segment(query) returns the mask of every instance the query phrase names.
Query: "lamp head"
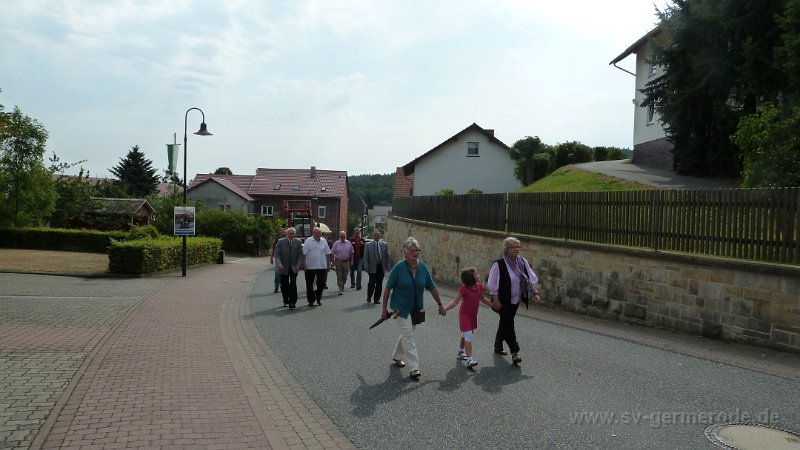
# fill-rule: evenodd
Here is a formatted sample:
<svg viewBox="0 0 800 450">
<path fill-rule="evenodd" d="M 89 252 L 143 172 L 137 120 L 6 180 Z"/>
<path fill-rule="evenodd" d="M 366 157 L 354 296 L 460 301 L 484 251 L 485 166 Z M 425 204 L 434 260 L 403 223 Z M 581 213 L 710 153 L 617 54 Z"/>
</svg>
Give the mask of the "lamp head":
<svg viewBox="0 0 800 450">
<path fill-rule="evenodd" d="M 208 136 L 212 135 L 212 133 L 208 132 L 206 123 L 202 121 L 199 131 L 198 131 L 194 133 L 195 135 Z"/>
</svg>

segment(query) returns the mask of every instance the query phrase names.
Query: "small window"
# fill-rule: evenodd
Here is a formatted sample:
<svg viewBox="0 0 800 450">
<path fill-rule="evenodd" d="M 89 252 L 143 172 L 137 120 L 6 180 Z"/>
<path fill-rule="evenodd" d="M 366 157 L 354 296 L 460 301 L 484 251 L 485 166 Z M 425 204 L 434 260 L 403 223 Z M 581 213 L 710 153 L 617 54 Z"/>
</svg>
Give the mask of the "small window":
<svg viewBox="0 0 800 450">
<path fill-rule="evenodd" d="M 317 217 L 321 219 L 326 217 L 326 206 L 318 206 L 318 212 Z"/>
<path fill-rule="evenodd" d="M 218 208 L 223 211 L 226 212 L 230 211 L 232 209 L 231 204 L 225 203 L 218 203 Z"/>
<path fill-rule="evenodd" d="M 655 106 L 654 104 L 650 104 L 649 106 L 648 104 L 647 115 L 647 124 L 653 124 L 655 120 Z"/>
<path fill-rule="evenodd" d="M 475 157 L 479 156 L 479 143 L 477 142 L 468 142 L 467 155 L 469 157 Z"/>
<path fill-rule="evenodd" d="M 274 186 L 274 190 L 279 190 L 281 189 L 281 185 L 280 183 L 276 183 Z"/>
<path fill-rule="evenodd" d="M 650 63 L 649 72 L 649 76 L 652 76 L 656 74 L 657 70 L 657 64 L 655 61 L 651 61 Z"/>
<path fill-rule="evenodd" d="M 299 191 L 300 189 L 300 185 L 294 185 L 292 189 L 294 190 L 292 191 Z"/>
<path fill-rule="evenodd" d="M 261 215 L 264 216 L 273 216 L 274 212 L 274 207 L 271 205 L 262 205 L 261 208 Z"/>
<path fill-rule="evenodd" d="M 320 190 L 320 191 L 324 192 L 327 191 L 327 186 L 322 186 Z"/>
</svg>

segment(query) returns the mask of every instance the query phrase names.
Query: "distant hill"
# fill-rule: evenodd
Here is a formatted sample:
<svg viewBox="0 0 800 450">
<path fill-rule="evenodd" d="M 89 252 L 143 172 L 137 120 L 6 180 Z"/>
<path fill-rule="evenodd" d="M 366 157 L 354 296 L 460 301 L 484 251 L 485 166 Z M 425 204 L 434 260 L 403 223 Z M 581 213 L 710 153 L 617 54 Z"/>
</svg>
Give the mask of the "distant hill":
<svg viewBox="0 0 800 450">
<path fill-rule="evenodd" d="M 390 206 L 393 197 L 394 183 L 394 173 L 390 174 L 371 174 L 348 176 L 349 192 L 349 196 L 359 196 L 363 198 L 369 208 L 376 206 Z"/>
</svg>

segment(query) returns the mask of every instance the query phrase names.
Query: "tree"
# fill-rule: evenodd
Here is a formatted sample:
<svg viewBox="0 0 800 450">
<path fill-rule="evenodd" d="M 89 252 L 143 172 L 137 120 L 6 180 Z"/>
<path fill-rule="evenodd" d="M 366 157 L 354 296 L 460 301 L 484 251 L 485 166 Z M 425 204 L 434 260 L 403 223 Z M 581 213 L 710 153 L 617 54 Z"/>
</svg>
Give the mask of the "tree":
<svg viewBox="0 0 800 450">
<path fill-rule="evenodd" d="M 45 218 L 49 216 L 54 207 L 56 195 L 51 174 L 44 166 L 43 161 L 48 133 L 42 124 L 22 113 L 18 106 L 10 113 L 4 112 L 4 108 L 0 104 L 0 226 L 30 226 L 41 225 Z"/>
<path fill-rule="evenodd" d="M 591 162 L 593 157 L 593 148 L 576 141 L 569 141 L 555 145 L 555 165 L 554 170 L 563 166 L 567 165 L 587 162 Z"/>
<path fill-rule="evenodd" d="M 743 159 L 743 187 L 763 187 L 767 188 L 800 186 L 800 117 L 800 107 L 795 107 L 791 116 L 783 118 L 781 112 L 773 104 L 768 104 L 761 113 L 743 117 L 736 132 L 731 138 L 741 151 Z"/>
<path fill-rule="evenodd" d="M 664 40 L 653 41 L 655 58 L 664 68 L 664 74 L 648 83 L 642 91 L 645 96 L 642 106 L 654 105 L 659 113 L 668 138 L 673 144 L 677 173 L 701 176 L 735 176 L 739 174 L 740 162 L 738 150 L 729 139 L 742 116 L 755 113 L 765 102 L 776 102 L 785 90 L 785 77 L 776 54 L 781 42 L 781 33 L 776 32 L 776 19 L 782 11 L 787 0 L 765 2 L 754 0 L 674 0 L 673 4 L 658 13 Z"/>
<path fill-rule="evenodd" d="M 88 222 L 86 213 L 95 209 L 95 203 L 91 198 L 97 196 L 97 189 L 88 180 L 88 173 L 81 167 L 78 176 L 58 175 L 77 165 L 82 164 L 86 160 L 75 163 L 67 163 L 61 162 L 57 155 L 53 154 L 49 161 L 51 163 L 49 171 L 54 174 L 54 185 L 57 196 L 54 208 L 49 218 L 50 225 L 54 227 L 67 228 L 82 226 Z"/>
<path fill-rule="evenodd" d="M 552 150 L 550 147 L 542 143 L 538 136 L 528 136 L 515 142 L 510 151 L 510 155 L 516 162 L 516 166 L 514 174 L 523 186 L 527 186 L 548 173 L 550 169 L 549 165 L 542 170 L 540 168 L 542 162 L 551 160 Z"/>
<path fill-rule="evenodd" d="M 454 193 L 453 189 L 445 188 L 435 193 L 436 196 L 449 196 L 454 195 Z"/>
<path fill-rule="evenodd" d="M 214 174 L 219 175 L 233 175 L 232 170 L 227 167 L 219 167 L 219 168 L 215 170 Z"/>
<path fill-rule="evenodd" d="M 120 163 L 109 170 L 118 180 L 123 185 L 126 192 L 136 198 L 144 198 L 156 191 L 159 183 L 159 177 L 156 175 L 157 171 L 152 166 L 152 161 L 146 158 L 136 144 L 128 153 L 126 157 L 120 159 Z"/>
</svg>

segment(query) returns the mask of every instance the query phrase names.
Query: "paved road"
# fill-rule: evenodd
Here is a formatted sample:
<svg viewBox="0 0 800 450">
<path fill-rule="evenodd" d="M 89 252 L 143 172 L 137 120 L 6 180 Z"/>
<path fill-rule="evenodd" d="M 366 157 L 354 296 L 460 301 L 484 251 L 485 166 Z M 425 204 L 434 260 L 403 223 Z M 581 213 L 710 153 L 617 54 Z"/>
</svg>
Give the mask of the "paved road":
<svg viewBox="0 0 800 450">
<path fill-rule="evenodd" d="M 407 370 L 390 367 L 389 360 L 398 333 L 393 322 L 368 331 L 367 327 L 379 317 L 379 306 L 365 303 L 363 291 L 347 290 L 342 298 L 328 291 L 321 307 L 288 310 L 281 307 L 280 294 L 268 294 L 253 298 L 251 306 L 258 329 L 292 375 L 358 447 L 373 448 L 716 448 L 702 435 L 705 427 L 718 421 L 693 415 L 710 412 L 725 414 L 736 420 L 743 412 L 773 414 L 773 424 L 800 430 L 800 385 L 798 381 L 751 371 L 538 320 L 533 317 L 518 317 L 517 326 L 525 360 L 520 368 L 511 366 L 507 357 L 494 356 L 491 345 L 496 319 L 489 309 L 481 309 L 476 340 L 477 371 L 471 372 L 455 357 L 458 335 L 456 313 L 444 318 L 433 315 L 417 332 L 423 376 L 418 383 L 407 378 Z M 256 280 L 255 292 L 271 292 L 271 279 L 269 272 Z M 616 423 L 587 423 L 593 413 L 615 414 Z"/>
<path fill-rule="evenodd" d="M 321 308 L 286 310 L 272 290 L 273 273 L 262 258 L 190 269 L 188 278 L 173 274 L 141 279 L 89 279 L 42 275 L 0 274 L 0 448 L 245 448 L 453 448 L 520 447 L 711 448 L 701 435 L 709 418 L 690 416 L 709 411 L 729 415 L 773 413 L 772 424 L 800 431 L 797 408 L 800 383 L 800 356 L 626 325 L 539 308 L 517 319 L 525 360 L 522 368 L 512 368 L 507 359 L 490 354 L 494 314 L 483 309 L 476 345 L 479 369 L 471 373 L 455 357 L 456 315 L 430 318 L 418 331 L 424 377 L 419 382 L 409 381 L 406 371 L 388 366 L 397 331 L 391 322 L 370 331 L 366 329 L 378 316 L 380 307 L 362 302 L 363 291 L 347 290 L 345 296 L 327 295 Z"/>
<path fill-rule="evenodd" d="M 615 161 L 604 161 L 574 164 L 573 167 L 583 170 L 600 173 L 621 179 L 628 180 L 665 189 L 718 189 L 735 188 L 739 186 L 738 180 L 728 179 L 692 177 L 679 175 L 674 172 L 632 164 L 629 160 L 617 160 Z"/>
</svg>

